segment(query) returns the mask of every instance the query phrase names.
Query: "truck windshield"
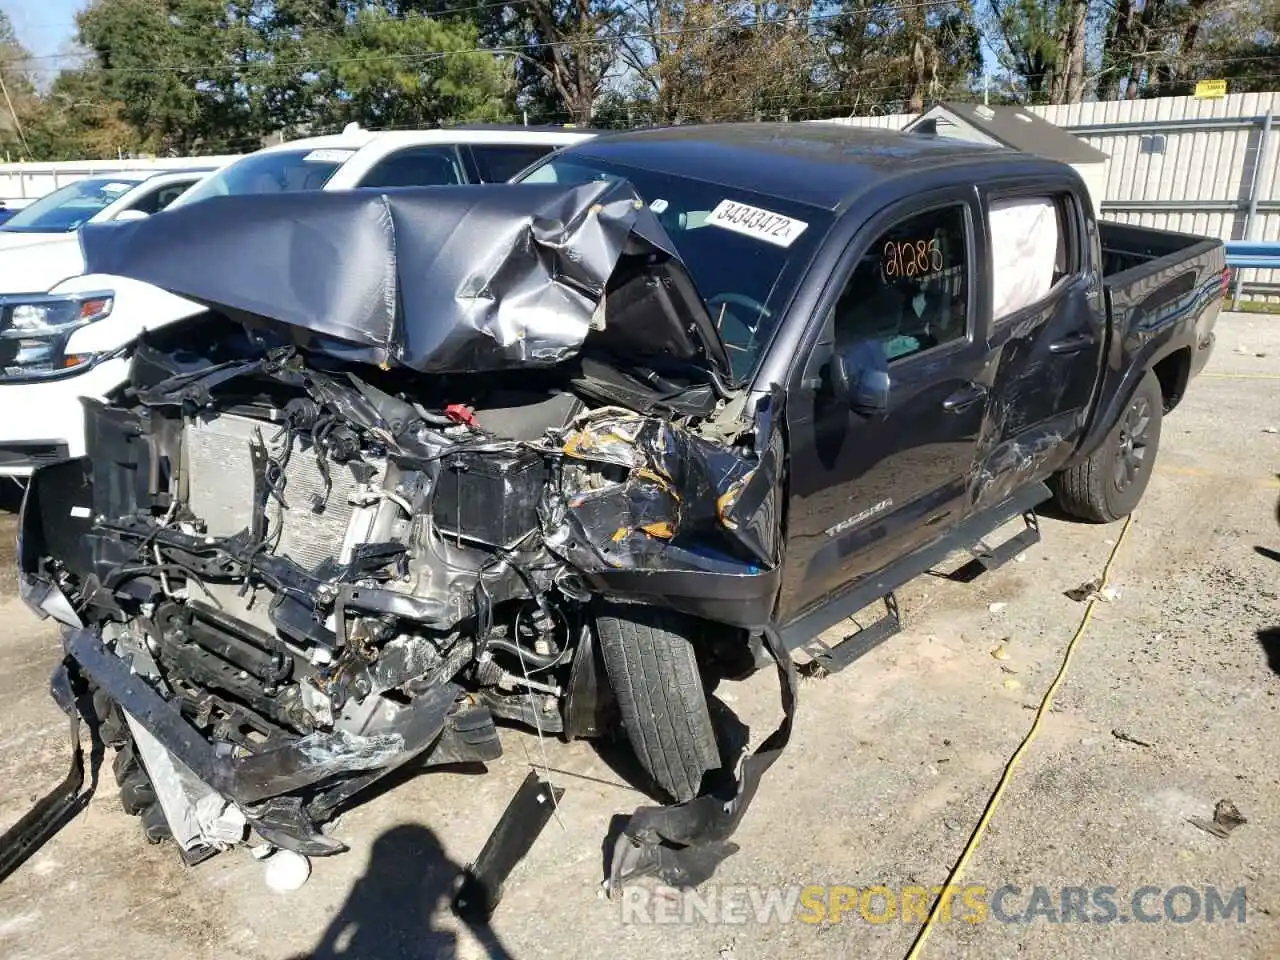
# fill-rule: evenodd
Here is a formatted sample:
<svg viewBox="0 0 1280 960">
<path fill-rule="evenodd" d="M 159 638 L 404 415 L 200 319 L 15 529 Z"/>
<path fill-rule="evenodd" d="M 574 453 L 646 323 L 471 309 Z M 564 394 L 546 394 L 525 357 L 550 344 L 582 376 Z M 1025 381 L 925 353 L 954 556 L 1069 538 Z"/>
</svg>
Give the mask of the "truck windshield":
<svg viewBox="0 0 1280 960">
<path fill-rule="evenodd" d="M 291 151 L 275 150 L 257 153 L 236 161 L 199 183 L 171 204 L 171 208 L 219 196 L 254 194 L 269 194 L 321 189 L 354 151 L 333 149 L 309 149 Z"/>
<path fill-rule="evenodd" d="M 3 231 L 24 232 L 69 232 L 77 229 L 93 216 L 137 185 L 136 181 L 108 178 L 85 178 L 47 194 L 16 213 L 0 227 Z"/>
<path fill-rule="evenodd" d="M 704 181 L 576 156 L 553 156 L 521 177 L 519 182 L 577 184 L 599 180 L 626 179 L 661 222 L 716 321 L 732 362 L 734 380 L 743 380 L 753 372 L 773 332 L 779 314 L 792 295 L 805 266 L 831 224 L 831 215 L 823 210 Z"/>
</svg>

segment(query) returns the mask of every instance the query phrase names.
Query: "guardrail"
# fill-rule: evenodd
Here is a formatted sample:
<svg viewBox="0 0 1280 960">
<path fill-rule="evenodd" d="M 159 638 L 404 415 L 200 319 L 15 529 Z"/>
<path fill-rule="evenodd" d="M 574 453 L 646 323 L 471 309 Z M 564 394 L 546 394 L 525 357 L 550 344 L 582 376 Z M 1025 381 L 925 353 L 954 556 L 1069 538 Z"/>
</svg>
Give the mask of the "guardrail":
<svg viewBox="0 0 1280 960">
<path fill-rule="evenodd" d="M 1226 264 L 1228 268 L 1235 269 L 1253 268 L 1262 269 L 1280 269 L 1280 242 L 1254 241 L 1229 241 L 1225 243 L 1226 253 Z"/>
</svg>

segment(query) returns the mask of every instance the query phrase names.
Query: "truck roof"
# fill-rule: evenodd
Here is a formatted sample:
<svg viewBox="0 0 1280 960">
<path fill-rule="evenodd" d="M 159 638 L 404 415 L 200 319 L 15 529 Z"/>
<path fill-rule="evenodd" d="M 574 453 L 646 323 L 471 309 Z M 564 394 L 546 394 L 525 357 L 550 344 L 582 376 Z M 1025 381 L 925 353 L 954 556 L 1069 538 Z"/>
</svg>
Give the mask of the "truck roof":
<svg viewBox="0 0 1280 960">
<path fill-rule="evenodd" d="M 568 148 L 565 154 L 636 166 L 647 170 L 728 185 L 835 211 L 880 183 L 935 169 L 973 163 L 988 169 L 994 161 L 1022 170 L 1044 169 L 1049 162 L 1014 150 L 942 137 L 820 123 L 743 122 L 665 127 L 603 135 Z"/>
</svg>

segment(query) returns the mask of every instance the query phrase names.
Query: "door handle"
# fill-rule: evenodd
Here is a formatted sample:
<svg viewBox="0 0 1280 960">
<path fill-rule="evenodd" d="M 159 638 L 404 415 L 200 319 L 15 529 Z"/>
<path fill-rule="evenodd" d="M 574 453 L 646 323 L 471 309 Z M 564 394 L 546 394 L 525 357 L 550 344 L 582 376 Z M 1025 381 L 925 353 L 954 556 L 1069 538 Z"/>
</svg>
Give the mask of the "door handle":
<svg viewBox="0 0 1280 960">
<path fill-rule="evenodd" d="M 981 385 L 970 383 L 958 390 L 943 401 L 943 409 L 948 412 L 960 412 L 977 402 L 985 398 L 987 394 L 987 388 Z"/>
<path fill-rule="evenodd" d="M 1096 344 L 1096 338 L 1090 333 L 1079 333 L 1051 343 L 1049 349 L 1050 353 L 1056 355 L 1065 355 L 1080 352 Z"/>
</svg>

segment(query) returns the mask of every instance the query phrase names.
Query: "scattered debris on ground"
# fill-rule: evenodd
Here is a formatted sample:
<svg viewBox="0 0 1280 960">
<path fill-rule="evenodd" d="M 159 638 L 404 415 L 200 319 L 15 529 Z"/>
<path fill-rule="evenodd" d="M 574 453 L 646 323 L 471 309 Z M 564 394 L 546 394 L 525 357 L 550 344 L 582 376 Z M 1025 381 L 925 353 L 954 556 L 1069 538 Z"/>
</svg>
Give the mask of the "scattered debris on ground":
<svg viewBox="0 0 1280 960">
<path fill-rule="evenodd" d="M 1142 747 L 1151 748 L 1155 744 L 1134 737 L 1119 728 L 1114 728 L 1111 732 L 1113 737 L 1121 741 Z"/>
<path fill-rule="evenodd" d="M 1073 600 L 1079 602 L 1091 600 L 1098 600 L 1102 602 L 1113 602 L 1119 598 L 1121 592 L 1116 588 L 1111 586 L 1103 587 L 1100 579 L 1096 577 L 1074 588 L 1064 591 L 1064 595 Z"/>
<path fill-rule="evenodd" d="M 1197 817 L 1188 818 L 1188 822 L 1210 834 L 1225 840 L 1235 828 L 1248 822 L 1233 802 L 1227 799 L 1222 799 L 1216 804 L 1212 821 L 1208 821 L 1203 818 Z"/>
</svg>

